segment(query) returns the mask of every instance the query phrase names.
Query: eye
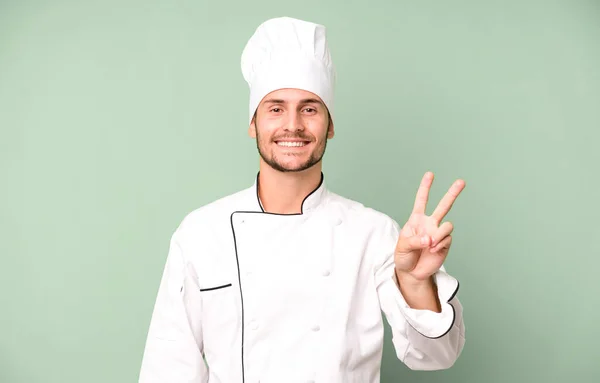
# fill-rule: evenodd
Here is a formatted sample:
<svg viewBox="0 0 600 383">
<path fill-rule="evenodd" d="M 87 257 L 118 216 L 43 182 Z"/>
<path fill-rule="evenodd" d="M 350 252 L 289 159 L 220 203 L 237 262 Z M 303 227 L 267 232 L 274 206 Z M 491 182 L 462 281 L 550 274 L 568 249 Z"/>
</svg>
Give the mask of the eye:
<svg viewBox="0 0 600 383">
<path fill-rule="evenodd" d="M 274 107 L 276 108 L 273 108 L 269 111 L 276 113 L 277 113 L 281 112 L 281 108 L 280 108 Z"/>
<path fill-rule="evenodd" d="M 309 107 L 307 108 L 304 109 L 304 110 L 309 113 L 315 113 L 316 111 L 316 109 Z"/>
</svg>

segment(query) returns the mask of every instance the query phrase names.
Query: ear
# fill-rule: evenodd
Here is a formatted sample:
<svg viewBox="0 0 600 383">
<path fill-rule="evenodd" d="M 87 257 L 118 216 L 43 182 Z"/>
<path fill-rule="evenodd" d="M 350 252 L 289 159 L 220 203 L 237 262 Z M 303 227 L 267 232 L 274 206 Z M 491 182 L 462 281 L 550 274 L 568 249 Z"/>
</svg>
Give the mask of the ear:
<svg viewBox="0 0 600 383">
<path fill-rule="evenodd" d="M 335 133 L 334 129 L 334 125 L 333 120 L 330 119 L 329 125 L 328 128 L 328 132 L 327 137 L 328 139 L 332 139 L 333 138 Z"/>
<path fill-rule="evenodd" d="M 256 129 L 255 118 L 253 118 L 249 126 L 248 130 L 248 134 L 251 138 L 255 139 L 256 137 Z"/>
</svg>

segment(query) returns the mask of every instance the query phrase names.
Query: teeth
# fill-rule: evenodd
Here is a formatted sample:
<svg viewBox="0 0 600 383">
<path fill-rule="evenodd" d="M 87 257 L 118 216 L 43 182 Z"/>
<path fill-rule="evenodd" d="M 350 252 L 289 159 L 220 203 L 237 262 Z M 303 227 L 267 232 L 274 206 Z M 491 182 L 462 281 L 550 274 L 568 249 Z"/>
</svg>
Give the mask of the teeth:
<svg viewBox="0 0 600 383">
<path fill-rule="evenodd" d="M 292 147 L 299 147 L 304 146 L 307 144 L 304 142 L 278 142 L 277 144 L 281 146 Z"/>
</svg>

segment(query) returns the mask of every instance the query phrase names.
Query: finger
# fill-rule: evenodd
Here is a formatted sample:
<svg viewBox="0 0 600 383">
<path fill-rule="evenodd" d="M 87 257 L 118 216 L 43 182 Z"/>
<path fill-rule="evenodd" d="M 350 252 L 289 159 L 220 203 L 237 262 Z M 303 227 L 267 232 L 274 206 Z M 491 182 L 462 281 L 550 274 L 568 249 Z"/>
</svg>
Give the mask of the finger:
<svg viewBox="0 0 600 383">
<path fill-rule="evenodd" d="M 432 242 L 431 246 L 435 246 L 446 237 L 450 235 L 453 231 L 454 228 L 452 223 L 450 222 L 444 222 L 437 230 L 433 235 L 432 238 Z"/>
<path fill-rule="evenodd" d="M 430 247 L 431 245 L 431 237 L 427 235 L 418 236 L 420 235 L 416 235 L 409 237 L 404 237 L 399 240 L 397 247 L 397 251 L 400 253 L 405 253 Z"/>
<path fill-rule="evenodd" d="M 432 253 L 436 253 L 444 249 L 449 249 L 451 245 L 452 241 L 452 236 L 448 235 L 450 236 L 447 236 L 436 245 L 429 251 Z"/>
<path fill-rule="evenodd" d="M 454 203 L 459 194 L 461 193 L 465 186 L 465 181 L 458 179 L 460 180 L 455 181 L 448 191 L 444 196 L 430 217 L 434 218 L 437 222 L 441 222 L 446 215 L 447 215 Z"/>
<path fill-rule="evenodd" d="M 432 172 L 426 172 L 421 181 L 421 183 L 418 189 L 413 209 L 413 213 L 420 213 L 424 214 L 426 207 L 429 195 L 429 191 L 431 187 L 434 177 Z"/>
</svg>

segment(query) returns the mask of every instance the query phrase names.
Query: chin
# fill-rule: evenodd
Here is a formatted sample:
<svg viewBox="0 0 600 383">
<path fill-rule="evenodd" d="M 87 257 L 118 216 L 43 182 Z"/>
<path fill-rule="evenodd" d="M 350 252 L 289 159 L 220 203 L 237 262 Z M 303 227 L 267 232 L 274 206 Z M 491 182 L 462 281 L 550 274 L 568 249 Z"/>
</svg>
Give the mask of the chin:
<svg viewBox="0 0 600 383">
<path fill-rule="evenodd" d="M 277 155 L 276 153 L 272 152 L 270 156 L 265 155 L 264 150 L 263 152 L 259 146 L 259 153 L 262 160 L 269 167 L 277 171 L 286 173 L 301 172 L 311 169 L 316 165 L 320 163 L 321 158 L 316 159 L 313 152 L 297 153 L 294 155 Z"/>
<path fill-rule="evenodd" d="M 280 170 L 281 169 L 285 172 L 300 172 L 308 169 L 309 167 L 305 166 L 307 165 L 301 164 L 303 165 L 291 166 L 280 166 Z"/>
<path fill-rule="evenodd" d="M 300 172 L 305 171 L 313 167 L 316 164 L 311 164 L 307 162 L 302 162 L 304 163 L 271 163 L 270 166 L 276 170 L 280 171 L 281 172 L 286 172 L 290 173 L 295 172 Z"/>
</svg>

